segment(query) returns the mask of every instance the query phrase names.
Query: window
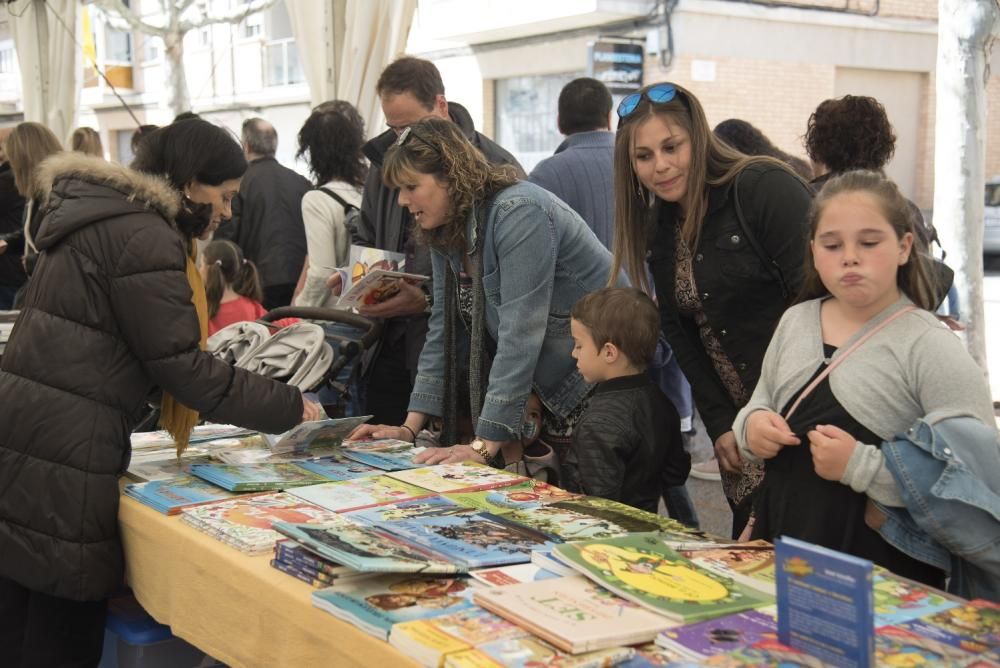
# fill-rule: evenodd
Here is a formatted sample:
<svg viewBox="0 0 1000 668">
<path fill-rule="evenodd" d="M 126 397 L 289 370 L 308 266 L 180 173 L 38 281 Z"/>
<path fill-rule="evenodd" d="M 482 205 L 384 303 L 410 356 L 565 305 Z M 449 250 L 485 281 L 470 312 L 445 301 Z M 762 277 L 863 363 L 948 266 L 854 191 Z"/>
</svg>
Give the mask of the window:
<svg viewBox="0 0 1000 668">
<path fill-rule="evenodd" d="M 199 30 L 198 42 L 201 47 L 208 47 L 211 42 L 211 29 L 208 27 L 204 27 Z"/>
<path fill-rule="evenodd" d="M 109 63 L 122 64 L 130 64 L 132 61 L 132 40 L 130 32 L 120 31 L 107 27 L 105 30 L 105 47 L 104 60 Z"/>
<path fill-rule="evenodd" d="M 240 36 L 245 39 L 250 39 L 260 37 L 263 32 L 263 23 L 261 14 L 257 14 L 249 17 L 240 24 Z"/>
<path fill-rule="evenodd" d="M 10 74 L 14 72 L 14 47 L 6 44 L 0 44 L 0 74 Z"/>
<path fill-rule="evenodd" d="M 583 76 L 582 72 L 520 77 L 497 80 L 495 84 L 496 110 L 495 114 L 497 142 L 513 153 L 525 170 L 529 172 L 541 160 L 551 155 L 563 139 L 557 128 L 558 98 L 561 88 L 574 79 Z"/>
<path fill-rule="evenodd" d="M 161 56 L 161 51 L 162 39 L 158 37 L 148 35 L 144 35 L 142 44 L 143 48 L 143 55 L 142 57 L 144 62 L 154 62 L 159 60 Z"/>
<path fill-rule="evenodd" d="M 265 85 L 270 87 L 299 83 L 305 80 L 304 74 L 299 59 L 296 45 L 293 39 L 283 39 L 269 42 L 264 46 L 266 62 L 265 75 Z"/>
</svg>

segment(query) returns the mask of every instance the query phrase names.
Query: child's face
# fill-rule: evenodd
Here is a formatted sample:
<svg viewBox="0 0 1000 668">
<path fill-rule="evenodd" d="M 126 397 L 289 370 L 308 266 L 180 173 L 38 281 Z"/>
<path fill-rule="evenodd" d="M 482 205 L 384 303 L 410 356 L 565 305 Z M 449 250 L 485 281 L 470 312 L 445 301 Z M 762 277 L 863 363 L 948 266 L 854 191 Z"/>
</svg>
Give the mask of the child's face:
<svg viewBox="0 0 1000 668">
<path fill-rule="evenodd" d="M 866 192 L 848 192 L 833 197 L 826 205 L 819 220 L 814 238 L 811 242 L 815 267 L 824 285 L 836 299 L 846 306 L 878 312 L 898 299 L 897 269 L 908 261 L 913 239 L 911 232 L 900 239 L 884 215 L 876 197 Z"/>
<path fill-rule="evenodd" d="M 542 423 L 542 406 L 539 397 L 531 392 L 526 402 L 524 410 L 524 421 L 526 425 L 530 423 L 534 425 L 531 438 L 525 437 L 525 445 L 534 442 L 540 435 Z M 527 428 L 522 432 L 527 434 Z"/>
<path fill-rule="evenodd" d="M 577 368 L 587 383 L 602 382 L 605 378 L 606 365 L 601 358 L 600 353 L 594 342 L 589 328 L 575 319 L 571 319 L 571 334 L 574 341 L 572 356 L 577 362 Z"/>
</svg>

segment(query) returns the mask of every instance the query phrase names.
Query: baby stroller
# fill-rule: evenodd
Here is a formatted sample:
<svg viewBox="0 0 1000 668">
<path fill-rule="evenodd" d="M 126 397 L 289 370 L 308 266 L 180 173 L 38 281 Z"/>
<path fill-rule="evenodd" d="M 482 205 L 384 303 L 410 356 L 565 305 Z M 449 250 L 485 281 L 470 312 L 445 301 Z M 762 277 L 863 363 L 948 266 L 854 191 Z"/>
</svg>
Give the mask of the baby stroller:
<svg viewBox="0 0 1000 668">
<path fill-rule="evenodd" d="M 235 323 L 215 333 L 208 341 L 207 350 L 214 355 L 236 366 L 295 386 L 305 393 L 315 393 L 329 416 L 336 417 L 359 413 L 361 394 L 359 380 L 362 356 L 380 339 L 381 324 L 345 310 L 308 307 L 281 307 L 268 312 L 256 322 Z M 299 322 L 282 326 L 282 321 L 299 318 Z"/>
</svg>

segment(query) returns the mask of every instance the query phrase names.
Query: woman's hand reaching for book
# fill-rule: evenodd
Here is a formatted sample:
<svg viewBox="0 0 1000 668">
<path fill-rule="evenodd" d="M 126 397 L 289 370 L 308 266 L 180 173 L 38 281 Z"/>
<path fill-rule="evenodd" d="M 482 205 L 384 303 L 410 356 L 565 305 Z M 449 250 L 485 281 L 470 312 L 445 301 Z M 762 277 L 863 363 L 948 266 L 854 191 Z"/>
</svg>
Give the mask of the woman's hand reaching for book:
<svg viewBox="0 0 1000 668">
<path fill-rule="evenodd" d="M 352 441 L 359 441 L 377 439 L 393 439 L 411 442 L 415 442 L 415 433 L 405 426 L 395 426 L 379 424 L 362 424 L 349 434 L 345 440 Z"/>
<path fill-rule="evenodd" d="M 334 296 L 340 296 L 342 289 L 342 279 L 341 272 L 335 272 L 327 279 L 326 284 Z"/>
<path fill-rule="evenodd" d="M 486 463 L 480 455 L 468 445 L 456 445 L 451 447 L 429 448 L 418 454 L 413 458 L 414 464 L 431 465 L 449 463 L 459 463 L 467 461 L 472 461 L 478 463 Z"/>
<path fill-rule="evenodd" d="M 303 410 L 302 421 L 305 422 L 321 420 L 327 417 L 325 412 L 322 406 L 303 397 Z"/>
</svg>

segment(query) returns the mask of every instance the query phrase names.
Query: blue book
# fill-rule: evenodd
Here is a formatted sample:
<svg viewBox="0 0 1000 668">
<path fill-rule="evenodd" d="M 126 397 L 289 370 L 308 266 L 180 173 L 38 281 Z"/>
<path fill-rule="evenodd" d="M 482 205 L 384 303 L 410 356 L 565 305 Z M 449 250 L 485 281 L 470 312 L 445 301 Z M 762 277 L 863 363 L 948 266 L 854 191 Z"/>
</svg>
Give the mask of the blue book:
<svg viewBox="0 0 1000 668">
<path fill-rule="evenodd" d="M 427 466 L 424 464 L 414 464 L 413 457 L 424 449 L 422 448 L 411 448 L 394 451 L 356 451 L 345 449 L 342 454 L 347 458 L 385 471 L 400 471 Z"/>
<path fill-rule="evenodd" d="M 230 491 L 259 491 L 282 490 L 300 486 L 305 486 L 328 482 L 326 478 L 291 463 L 264 463 L 260 464 L 203 464 L 190 466 L 192 474 Z"/>
<path fill-rule="evenodd" d="M 393 503 L 370 507 L 343 513 L 343 515 L 357 521 L 392 530 L 393 526 L 420 517 L 467 516 L 476 515 L 476 510 L 441 496 L 429 496 L 421 498 L 406 500 Z"/>
<path fill-rule="evenodd" d="M 394 624 L 446 615 L 475 607 L 471 600 L 471 591 L 467 579 L 452 577 L 431 578 L 426 576 L 397 574 L 363 580 L 316 591 L 312 595 L 313 605 L 342 619 L 383 640 L 388 640 L 389 632 Z"/>
<path fill-rule="evenodd" d="M 124 490 L 126 495 L 164 514 L 171 515 L 178 514 L 184 508 L 234 497 L 234 493 L 224 490 L 213 484 L 192 475 L 182 474 L 173 478 L 126 485 Z"/>
<path fill-rule="evenodd" d="M 778 636 L 781 643 L 805 652 L 837 667 L 868 668 L 874 665 L 875 640 L 874 627 L 873 562 L 792 538 L 781 537 L 775 543 L 777 569 Z"/>
<path fill-rule="evenodd" d="M 530 562 L 532 549 L 550 549 L 555 545 L 547 535 L 537 530 L 522 526 L 499 516 L 483 512 L 469 514 L 425 515 L 383 525 L 384 529 L 406 540 L 426 547 L 470 568 L 477 568 Z"/>
<path fill-rule="evenodd" d="M 317 474 L 330 481 L 339 481 L 348 480 L 376 475 L 380 475 L 382 471 L 369 465 L 355 461 L 346 461 L 337 456 L 332 456 L 315 459 L 294 461 L 297 466 Z"/>
</svg>

